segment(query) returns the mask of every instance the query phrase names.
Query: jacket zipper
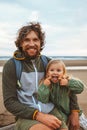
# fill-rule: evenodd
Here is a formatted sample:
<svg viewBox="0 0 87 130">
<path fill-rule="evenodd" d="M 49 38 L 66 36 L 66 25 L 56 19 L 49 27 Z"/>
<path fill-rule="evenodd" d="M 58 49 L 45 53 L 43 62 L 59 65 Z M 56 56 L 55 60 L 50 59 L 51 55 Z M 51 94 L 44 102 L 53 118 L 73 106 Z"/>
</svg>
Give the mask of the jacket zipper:
<svg viewBox="0 0 87 130">
<path fill-rule="evenodd" d="M 37 90 L 35 90 L 37 93 L 38 89 L 38 77 L 37 68 L 36 68 L 34 60 L 32 60 L 32 62 L 35 72 L 36 78 L 36 82 L 35 80 L 36 84 L 35 89 Z M 39 102 L 36 103 L 34 96 L 32 96 L 33 102 L 37 105 L 38 105 L 39 111 L 41 111 L 41 108 L 39 104 L 37 103 Z M 37 100 L 37 99 L 36 98 L 36 100 Z"/>
</svg>

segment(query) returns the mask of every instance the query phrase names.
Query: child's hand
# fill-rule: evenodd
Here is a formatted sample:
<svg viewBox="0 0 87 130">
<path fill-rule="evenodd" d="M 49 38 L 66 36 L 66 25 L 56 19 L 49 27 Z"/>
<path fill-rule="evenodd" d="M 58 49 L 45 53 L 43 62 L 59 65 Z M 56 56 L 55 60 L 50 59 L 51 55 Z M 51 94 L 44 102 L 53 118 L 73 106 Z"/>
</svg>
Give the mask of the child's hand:
<svg viewBox="0 0 87 130">
<path fill-rule="evenodd" d="M 50 78 L 51 80 L 51 77 L 47 77 L 44 81 L 44 85 L 49 86 L 51 83 Z"/>
<path fill-rule="evenodd" d="M 64 76 L 58 79 L 60 83 L 61 86 L 67 86 L 69 77 L 68 76 Z"/>
</svg>

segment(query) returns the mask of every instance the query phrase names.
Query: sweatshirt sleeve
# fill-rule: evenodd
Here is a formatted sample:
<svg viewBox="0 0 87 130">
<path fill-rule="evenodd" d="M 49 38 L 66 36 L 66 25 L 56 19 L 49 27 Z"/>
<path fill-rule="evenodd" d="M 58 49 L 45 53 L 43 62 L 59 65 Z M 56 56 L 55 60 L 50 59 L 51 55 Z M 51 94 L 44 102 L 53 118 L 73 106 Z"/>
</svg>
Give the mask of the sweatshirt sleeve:
<svg viewBox="0 0 87 130">
<path fill-rule="evenodd" d="M 39 87 L 38 92 L 38 100 L 42 102 L 43 103 L 48 103 L 49 101 L 50 94 L 50 90 L 48 86 L 46 86 L 43 84 L 42 83 Z"/>
<path fill-rule="evenodd" d="M 17 80 L 16 75 L 14 62 L 13 64 L 12 60 L 9 60 L 4 66 L 2 76 L 2 86 L 3 94 L 4 104 L 7 110 L 11 113 L 17 117 L 28 119 L 32 119 L 33 115 L 33 113 L 37 110 L 35 109 L 30 107 L 19 102 L 18 98 L 17 97 Z"/>
<path fill-rule="evenodd" d="M 71 91 L 75 94 L 80 94 L 84 89 L 84 85 L 81 80 L 73 79 L 69 79 L 68 86 Z"/>
<path fill-rule="evenodd" d="M 80 108 L 78 103 L 76 93 L 75 95 L 72 91 L 70 94 L 70 109 L 71 111 L 75 110 L 80 111 Z"/>
</svg>

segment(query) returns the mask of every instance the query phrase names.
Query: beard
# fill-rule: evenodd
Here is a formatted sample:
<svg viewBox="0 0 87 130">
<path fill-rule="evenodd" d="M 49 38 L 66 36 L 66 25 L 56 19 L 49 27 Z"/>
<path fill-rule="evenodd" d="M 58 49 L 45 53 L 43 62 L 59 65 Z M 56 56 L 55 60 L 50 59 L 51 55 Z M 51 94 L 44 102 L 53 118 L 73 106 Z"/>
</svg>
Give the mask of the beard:
<svg viewBox="0 0 87 130">
<path fill-rule="evenodd" d="M 23 50 L 25 57 L 32 59 L 36 58 L 39 54 L 40 53 L 40 49 L 39 51 L 38 46 L 35 45 L 33 46 L 26 45 L 23 49 Z"/>
</svg>

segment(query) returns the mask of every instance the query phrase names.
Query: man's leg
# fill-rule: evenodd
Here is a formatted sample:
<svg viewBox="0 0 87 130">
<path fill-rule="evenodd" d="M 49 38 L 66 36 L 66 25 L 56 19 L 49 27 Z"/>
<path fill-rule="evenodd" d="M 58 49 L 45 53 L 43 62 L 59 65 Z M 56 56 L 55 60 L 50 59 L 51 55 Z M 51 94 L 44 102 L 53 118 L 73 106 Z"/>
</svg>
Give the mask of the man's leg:
<svg viewBox="0 0 87 130">
<path fill-rule="evenodd" d="M 43 124 L 35 124 L 37 125 L 33 125 L 29 130 L 55 130 Z"/>
</svg>

